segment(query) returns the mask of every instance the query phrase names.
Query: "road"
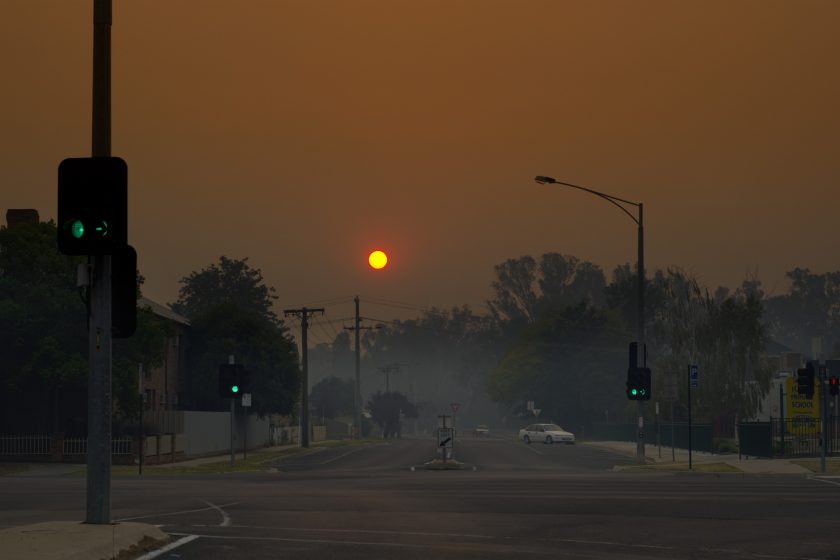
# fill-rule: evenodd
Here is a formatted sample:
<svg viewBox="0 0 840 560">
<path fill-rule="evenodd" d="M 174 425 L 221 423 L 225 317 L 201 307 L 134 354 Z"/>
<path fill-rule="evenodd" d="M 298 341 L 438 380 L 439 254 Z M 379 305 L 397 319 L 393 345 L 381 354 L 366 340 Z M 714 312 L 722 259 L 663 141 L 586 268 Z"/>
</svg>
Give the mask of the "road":
<svg viewBox="0 0 840 560">
<path fill-rule="evenodd" d="M 432 439 L 404 439 L 376 445 L 316 449 L 277 463 L 277 472 L 210 476 L 116 477 L 113 483 L 113 514 L 116 519 L 158 524 L 177 538 L 194 539 L 158 557 L 166 560 L 217 559 L 431 558 L 484 559 L 556 557 L 574 559 L 840 559 L 840 481 L 792 476 L 763 476 L 612 472 L 612 465 L 631 462 L 629 458 L 584 445 L 564 446 L 525 445 L 510 438 L 491 437 L 456 441 L 455 457 L 469 467 L 460 471 L 435 472 L 417 468 L 434 455 Z M 0 479 L 0 526 L 83 518 L 85 482 L 81 477 L 4 477 Z"/>
</svg>

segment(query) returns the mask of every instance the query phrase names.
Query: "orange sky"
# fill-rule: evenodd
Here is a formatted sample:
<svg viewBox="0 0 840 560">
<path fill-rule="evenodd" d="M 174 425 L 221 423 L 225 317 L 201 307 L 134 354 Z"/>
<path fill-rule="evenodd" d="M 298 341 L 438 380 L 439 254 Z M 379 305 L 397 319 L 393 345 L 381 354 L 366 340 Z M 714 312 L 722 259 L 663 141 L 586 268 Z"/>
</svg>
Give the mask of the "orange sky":
<svg viewBox="0 0 840 560">
<path fill-rule="evenodd" d="M 114 0 L 113 55 L 113 152 L 129 164 L 129 240 L 137 249 L 148 296 L 166 303 L 176 300 L 179 278 L 224 256 L 249 257 L 289 306 L 361 294 L 423 305 L 476 304 L 488 299 L 493 265 L 509 257 L 557 251 L 593 261 L 610 272 L 616 264 L 635 261 L 635 225 L 614 207 L 585 193 L 534 184 L 533 175 L 545 174 L 645 204 L 647 269 L 675 265 L 694 273 L 706 284 L 737 286 L 748 272 L 757 272 L 769 291 L 785 289 L 783 272 L 797 265 L 817 271 L 839 270 L 840 80 L 838 76 L 840 1 L 672 1 L 450 0 L 144 1 Z M 90 154 L 91 0 L 5 0 L 0 8 L 0 209 L 36 207 L 44 218 L 55 218 L 57 165 L 62 158 Z M 390 249 L 390 266 L 377 274 L 366 267 L 369 249 Z"/>
</svg>

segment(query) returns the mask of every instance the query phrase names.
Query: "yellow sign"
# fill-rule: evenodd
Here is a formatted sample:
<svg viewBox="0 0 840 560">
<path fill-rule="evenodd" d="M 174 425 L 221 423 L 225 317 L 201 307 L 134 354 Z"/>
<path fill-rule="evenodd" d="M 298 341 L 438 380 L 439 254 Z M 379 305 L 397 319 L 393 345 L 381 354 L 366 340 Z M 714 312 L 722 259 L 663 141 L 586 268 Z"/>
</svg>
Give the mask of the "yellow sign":
<svg viewBox="0 0 840 560">
<path fill-rule="evenodd" d="M 795 378 L 787 378 L 785 382 L 785 413 L 786 417 L 791 419 L 790 430 L 794 433 L 810 433 L 818 431 L 820 415 L 820 388 L 818 383 L 815 383 L 813 398 L 808 398 L 798 392 L 798 384 Z"/>
</svg>

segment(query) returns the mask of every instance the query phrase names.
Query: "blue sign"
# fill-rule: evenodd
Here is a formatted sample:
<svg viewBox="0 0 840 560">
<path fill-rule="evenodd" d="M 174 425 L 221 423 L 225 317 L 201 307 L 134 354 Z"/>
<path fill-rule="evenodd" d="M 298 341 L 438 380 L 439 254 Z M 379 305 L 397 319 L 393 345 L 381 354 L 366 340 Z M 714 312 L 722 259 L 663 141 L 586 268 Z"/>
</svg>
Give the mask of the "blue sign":
<svg viewBox="0 0 840 560">
<path fill-rule="evenodd" d="M 698 366 L 694 365 L 689 365 L 689 372 L 690 388 L 694 388 L 698 387 L 699 373 Z"/>
</svg>

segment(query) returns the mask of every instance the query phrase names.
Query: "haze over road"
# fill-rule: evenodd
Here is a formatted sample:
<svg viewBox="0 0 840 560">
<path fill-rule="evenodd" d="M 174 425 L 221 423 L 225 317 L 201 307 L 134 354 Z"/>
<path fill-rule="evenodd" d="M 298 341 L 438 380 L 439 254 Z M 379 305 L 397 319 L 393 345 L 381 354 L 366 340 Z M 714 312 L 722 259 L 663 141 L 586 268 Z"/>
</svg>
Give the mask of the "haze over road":
<svg viewBox="0 0 840 560">
<path fill-rule="evenodd" d="M 623 559 L 630 558 L 778 558 L 830 558 L 840 550 L 835 542 L 840 487 L 830 482 L 794 476 L 755 476 L 690 473 L 685 475 L 612 472 L 613 465 L 629 463 L 632 459 L 584 445 L 564 446 L 525 445 L 512 438 L 459 438 L 454 455 L 469 466 L 461 471 L 410 470 L 433 457 L 433 439 L 403 439 L 375 445 L 317 448 L 276 463 L 277 472 L 212 476 L 118 477 L 114 479 L 113 510 L 115 519 L 157 524 L 176 537 L 198 535 L 195 539 L 159 557 L 164 559 L 387 558 L 503 558 L 542 557 Z M 84 479 L 63 477 L 0 477 L 0 525 L 7 526 L 39 521 L 82 518 L 84 502 Z"/>
</svg>

